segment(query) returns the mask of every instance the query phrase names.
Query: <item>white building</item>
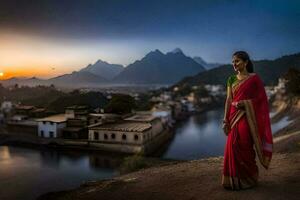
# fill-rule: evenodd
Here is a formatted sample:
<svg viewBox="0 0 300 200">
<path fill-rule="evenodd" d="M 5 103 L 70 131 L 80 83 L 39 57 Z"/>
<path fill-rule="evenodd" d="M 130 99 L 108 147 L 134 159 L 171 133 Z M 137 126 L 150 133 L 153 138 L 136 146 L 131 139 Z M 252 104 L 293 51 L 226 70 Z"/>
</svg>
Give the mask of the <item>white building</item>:
<svg viewBox="0 0 300 200">
<path fill-rule="evenodd" d="M 160 119 L 152 116 L 147 115 L 135 115 L 135 116 L 121 120 L 116 122 L 101 124 L 100 123 L 89 126 L 89 146 L 94 147 L 100 148 L 105 150 L 122 152 L 131 153 L 135 153 L 143 151 L 145 149 L 145 145 L 159 137 L 164 130 Z"/>
<path fill-rule="evenodd" d="M 58 114 L 60 115 L 55 115 L 44 118 L 39 119 L 35 120 L 38 122 L 38 136 L 44 138 L 58 138 L 61 136 L 62 130 L 62 129 L 66 127 L 67 115 L 63 114 Z"/>
</svg>

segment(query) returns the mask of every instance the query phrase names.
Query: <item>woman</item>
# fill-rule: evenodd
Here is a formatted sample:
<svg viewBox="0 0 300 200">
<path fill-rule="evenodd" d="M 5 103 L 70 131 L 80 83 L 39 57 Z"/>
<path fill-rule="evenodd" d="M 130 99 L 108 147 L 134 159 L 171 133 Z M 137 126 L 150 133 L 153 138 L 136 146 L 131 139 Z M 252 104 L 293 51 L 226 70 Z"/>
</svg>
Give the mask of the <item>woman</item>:
<svg viewBox="0 0 300 200">
<path fill-rule="evenodd" d="M 273 145 L 268 106 L 268 102 L 262 81 L 257 74 L 253 73 L 253 65 L 247 53 L 243 51 L 234 52 L 232 62 L 234 70 L 237 74 L 229 77 L 227 83 L 227 97 L 225 105 L 225 113 L 223 123 L 223 129 L 227 137 L 224 159 L 224 164 L 222 181 L 222 185 L 227 189 L 237 190 L 249 188 L 254 186 L 257 184 L 258 174 L 258 168 L 255 159 L 255 151 L 261 164 L 267 169 L 271 160 Z"/>
</svg>

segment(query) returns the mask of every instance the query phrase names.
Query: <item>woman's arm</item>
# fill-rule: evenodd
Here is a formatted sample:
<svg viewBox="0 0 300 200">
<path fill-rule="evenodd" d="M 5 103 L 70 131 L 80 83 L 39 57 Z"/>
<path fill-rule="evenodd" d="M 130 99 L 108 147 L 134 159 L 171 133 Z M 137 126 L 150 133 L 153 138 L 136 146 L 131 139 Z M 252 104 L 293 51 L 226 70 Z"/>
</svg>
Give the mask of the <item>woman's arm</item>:
<svg viewBox="0 0 300 200">
<path fill-rule="evenodd" d="M 223 125 L 222 127 L 225 134 L 228 135 L 229 129 L 229 118 L 228 120 L 229 116 L 228 117 L 229 113 L 229 109 L 232 102 L 231 89 L 231 87 L 229 86 L 227 86 L 227 94 L 225 104 L 224 116 L 223 121 Z"/>
<path fill-rule="evenodd" d="M 231 87 L 229 86 L 227 86 L 227 95 L 225 103 L 224 117 L 223 120 L 224 122 L 228 122 L 229 109 L 232 102 L 231 89 Z"/>
</svg>

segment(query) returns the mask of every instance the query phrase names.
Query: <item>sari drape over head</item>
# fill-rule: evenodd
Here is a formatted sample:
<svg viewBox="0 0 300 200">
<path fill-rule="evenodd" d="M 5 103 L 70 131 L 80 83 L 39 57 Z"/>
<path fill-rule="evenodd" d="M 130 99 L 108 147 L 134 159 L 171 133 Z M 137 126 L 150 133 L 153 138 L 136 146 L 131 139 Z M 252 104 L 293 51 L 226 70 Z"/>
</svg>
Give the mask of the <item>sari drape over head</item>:
<svg viewBox="0 0 300 200">
<path fill-rule="evenodd" d="M 230 106 L 228 114 L 226 118 L 230 125 L 224 156 L 224 166 L 223 171 L 222 184 L 225 188 L 234 189 L 244 189 L 256 185 L 258 177 L 258 170 L 255 159 L 255 151 L 260 162 L 264 168 L 268 168 L 272 157 L 273 141 L 270 123 L 268 101 L 263 84 L 258 75 L 254 74 L 250 74 L 247 78 L 229 86 L 231 88 L 230 93 L 232 102 L 243 102 L 243 108 L 239 109 L 232 105 Z"/>
</svg>

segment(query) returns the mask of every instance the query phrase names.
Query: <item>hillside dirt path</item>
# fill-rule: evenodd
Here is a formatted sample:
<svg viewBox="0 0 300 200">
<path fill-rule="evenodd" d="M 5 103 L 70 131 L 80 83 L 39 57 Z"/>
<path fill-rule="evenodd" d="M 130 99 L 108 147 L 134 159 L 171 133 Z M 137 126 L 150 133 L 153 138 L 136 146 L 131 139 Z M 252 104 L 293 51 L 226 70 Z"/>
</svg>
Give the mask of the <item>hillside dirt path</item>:
<svg viewBox="0 0 300 200">
<path fill-rule="evenodd" d="M 100 200 L 98 199 L 109 200 L 187 200 L 208 199 L 233 200 L 237 199 L 250 200 L 264 200 L 268 199 L 277 200 L 281 199 L 288 200 L 300 200 L 300 131 L 291 134 L 276 138 L 275 151 L 269 170 L 265 170 L 260 166 L 260 174 L 259 183 L 257 187 L 251 189 L 239 191 L 229 191 L 222 188 L 221 183 L 221 175 L 223 158 L 219 157 L 183 162 L 160 167 L 154 167 L 142 170 L 115 178 L 107 181 L 102 181 L 86 184 L 74 190 L 55 193 L 50 193 L 39 198 L 45 200 L 64 200 L 68 199 L 77 200 Z"/>
</svg>

